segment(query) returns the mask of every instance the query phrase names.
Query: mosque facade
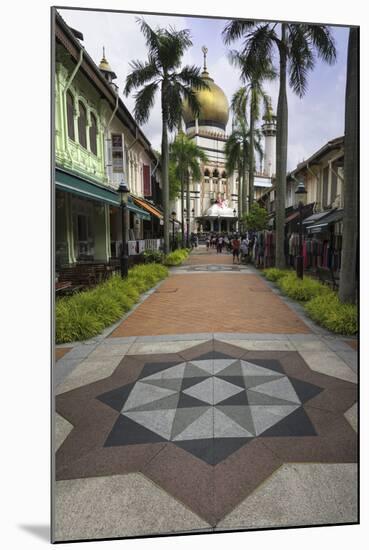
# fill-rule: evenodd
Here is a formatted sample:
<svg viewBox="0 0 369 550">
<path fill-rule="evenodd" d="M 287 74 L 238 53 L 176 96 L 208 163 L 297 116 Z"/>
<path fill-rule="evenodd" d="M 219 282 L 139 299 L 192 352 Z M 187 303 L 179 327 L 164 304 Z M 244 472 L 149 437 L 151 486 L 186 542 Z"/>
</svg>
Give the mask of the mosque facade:
<svg viewBox="0 0 369 550">
<path fill-rule="evenodd" d="M 226 166 L 225 145 L 228 137 L 226 131 L 230 113 L 229 102 L 224 92 L 215 82 L 209 73 L 206 64 L 207 48 L 203 46 L 204 64 L 201 76 L 209 88 L 195 91 L 200 105 L 199 116 L 195 118 L 189 106 L 185 101 L 183 112 L 183 128 L 187 136 L 192 140 L 203 150 L 207 157 L 207 161 L 201 164 L 201 181 L 195 181 L 190 178 L 190 213 L 185 212 L 185 216 L 189 222 L 189 228 L 190 232 L 198 233 L 211 231 L 218 232 L 230 232 L 238 229 L 238 173 L 227 173 Z M 264 137 L 264 158 L 263 167 L 256 173 L 254 178 L 255 198 L 259 198 L 272 184 L 272 179 L 275 174 L 275 152 L 276 118 L 270 110 L 264 118 L 262 129 Z M 180 218 L 181 208 L 179 197 L 173 205 L 178 220 L 182 222 Z"/>
</svg>

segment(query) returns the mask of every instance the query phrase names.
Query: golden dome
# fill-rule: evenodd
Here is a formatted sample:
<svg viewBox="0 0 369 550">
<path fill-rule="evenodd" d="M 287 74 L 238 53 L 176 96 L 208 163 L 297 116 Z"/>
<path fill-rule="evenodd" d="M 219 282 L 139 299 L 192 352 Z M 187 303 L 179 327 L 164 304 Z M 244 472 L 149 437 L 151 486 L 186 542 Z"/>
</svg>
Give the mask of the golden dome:
<svg viewBox="0 0 369 550">
<path fill-rule="evenodd" d="M 205 67 L 201 75 L 203 79 L 209 87 L 209 89 L 196 90 L 196 94 L 200 105 L 200 110 L 198 119 L 199 125 L 216 126 L 225 130 L 229 116 L 229 106 L 227 98 L 222 90 L 209 75 Z M 186 99 L 183 104 L 183 118 L 187 127 L 195 124 L 195 118 Z"/>
</svg>

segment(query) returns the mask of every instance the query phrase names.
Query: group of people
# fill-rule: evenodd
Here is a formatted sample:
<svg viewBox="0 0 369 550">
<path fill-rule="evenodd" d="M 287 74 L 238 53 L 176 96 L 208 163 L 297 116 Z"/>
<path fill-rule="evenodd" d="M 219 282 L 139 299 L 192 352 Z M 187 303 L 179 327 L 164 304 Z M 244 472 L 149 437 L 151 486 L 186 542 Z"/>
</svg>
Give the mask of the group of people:
<svg viewBox="0 0 369 550">
<path fill-rule="evenodd" d="M 232 235 L 224 234 L 210 234 L 206 240 L 206 245 L 207 249 L 214 248 L 217 250 L 217 254 L 222 253 L 224 249 L 233 255 L 233 263 L 240 263 L 241 260 L 247 263 L 250 247 L 251 249 L 251 243 L 248 234 L 241 236 L 237 234 Z"/>
</svg>

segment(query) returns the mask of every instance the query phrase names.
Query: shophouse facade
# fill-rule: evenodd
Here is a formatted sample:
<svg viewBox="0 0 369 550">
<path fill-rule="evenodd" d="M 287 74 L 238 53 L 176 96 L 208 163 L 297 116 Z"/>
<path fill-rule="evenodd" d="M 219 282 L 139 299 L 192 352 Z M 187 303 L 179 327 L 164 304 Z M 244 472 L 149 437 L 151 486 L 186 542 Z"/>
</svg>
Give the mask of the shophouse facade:
<svg viewBox="0 0 369 550">
<path fill-rule="evenodd" d="M 306 203 L 303 209 L 303 222 L 304 238 L 308 251 L 314 250 L 321 259 L 314 259 L 312 253 L 305 263 L 306 268 L 319 266 L 331 268 L 339 272 L 341 260 L 343 219 L 343 194 L 344 176 L 343 172 L 344 152 L 344 140 L 342 136 L 329 141 L 306 160 L 298 164 L 296 168 L 287 175 L 286 186 L 286 208 L 285 229 L 287 262 L 293 265 L 295 254 L 290 254 L 291 250 L 297 252 L 297 247 L 300 216 L 298 208 L 298 199 L 295 193 L 298 182 L 303 181 L 306 191 Z M 274 186 L 260 198 L 259 203 L 265 207 L 269 214 L 269 222 L 270 228 L 274 228 L 276 191 Z M 295 243 L 294 247 L 288 246 L 291 242 Z"/>
<path fill-rule="evenodd" d="M 131 242 L 160 236 L 161 209 L 150 202 L 153 196 L 161 196 L 160 190 L 152 188 L 160 185 L 158 162 L 149 142 L 138 126 L 120 98 L 118 89 L 114 82 L 115 76 L 104 56 L 98 67 L 83 48 L 83 34 L 69 27 L 60 16 L 56 13 L 55 30 L 55 194 L 55 253 L 57 266 L 71 265 L 87 261 L 106 262 L 119 255 L 122 238 L 122 224 L 119 196 L 117 190 L 122 179 L 128 184 L 130 191 L 125 223 L 126 237 L 136 251 L 145 247 L 145 243 L 138 245 Z"/>
</svg>

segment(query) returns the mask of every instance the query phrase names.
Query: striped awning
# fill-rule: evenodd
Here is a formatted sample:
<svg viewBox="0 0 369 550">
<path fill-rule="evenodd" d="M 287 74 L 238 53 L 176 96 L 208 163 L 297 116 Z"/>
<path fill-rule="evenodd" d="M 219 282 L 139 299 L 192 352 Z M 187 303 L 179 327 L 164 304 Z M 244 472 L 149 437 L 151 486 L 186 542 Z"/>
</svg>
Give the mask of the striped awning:
<svg viewBox="0 0 369 550">
<path fill-rule="evenodd" d="M 158 208 L 149 203 L 143 199 L 136 197 L 132 196 L 133 201 L 136 205 L 150 213 L 152 215 L 160 219 L 163 219 L 163 215 Z"/>
</svg>

